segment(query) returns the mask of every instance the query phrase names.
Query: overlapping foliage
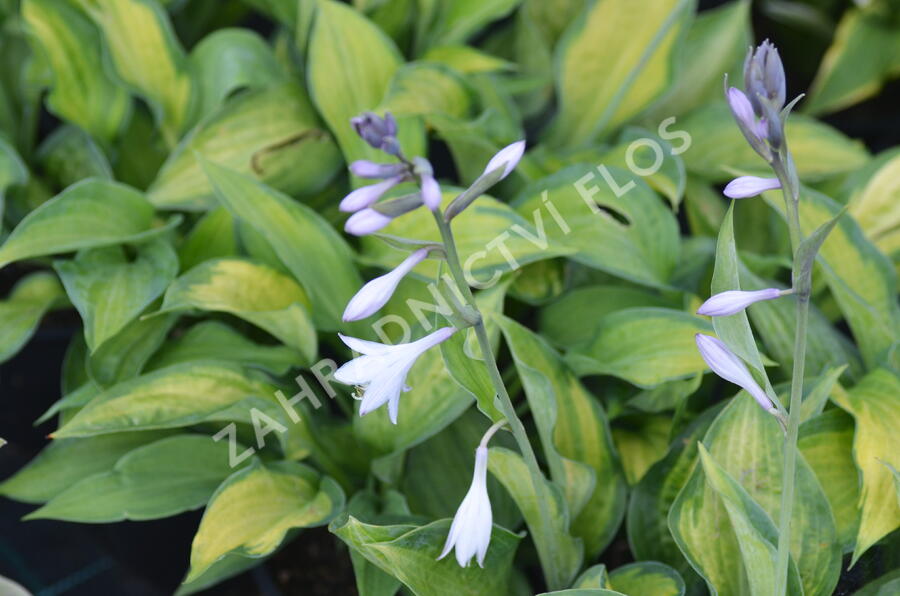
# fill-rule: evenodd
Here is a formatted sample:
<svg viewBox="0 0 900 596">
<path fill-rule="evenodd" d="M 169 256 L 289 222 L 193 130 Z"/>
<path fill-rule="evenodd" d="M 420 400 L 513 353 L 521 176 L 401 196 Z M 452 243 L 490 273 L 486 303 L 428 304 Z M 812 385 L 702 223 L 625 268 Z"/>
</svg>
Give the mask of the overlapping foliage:
<svg viewBox="0 0 900 596">
<path fill-rule="evenodd" d="M 47 312 L 73 308 L 83 321 L 62 365 L 62 398 L 43 416 L 57 427 L 45 451 L 0 486 L 2 495 L 41 506 L 28 516 L 92 523 L 156 519 L 205 506 L 180 594 L 192 593 L 257 564 L 305 528 L 325 524 L 349 549 L 361 595 L 523 594 L 558 588 L 569 594 L 772 594 L 782 455 L 779 427 L 745 395 L 711 377 L 694 344 L 694 333 L 713 331 L 709 319 L 693 314 L 712 289 L 782 287 L 790 278 L 789 244 L 775 195 L 727 206 L 717 187 L 735 174 L 764 173 L 765 165 L 745 143 L 722 97 L 722 73 L 737 75 L 752 37 L 747 0 L 698 13 L 693 0 L 240 0 L 212 4 L 186 0 L 24 0 L 1 2 L 0 187 L 4 234 L 0 264 L 21 278 L 0 305 L 0 359 L 10 360 L 29 339 Z M 900 70 L 900 26 L 891 1 L 847 8 L 809 94 L 785 131 L 803 184 L 801 225 L 807 233 L 848 207 L 818 255 L 813 296 L 789 586 L 794 594 L 831 595 L 843 569 L 874 548 L 897 549 L 900 448 L 900 322 L 896 276 L 900 259 L 900 152 L 871 153 L 860 143 L 813 117 L 864 100 Z M 455 221 L 460 256 L 476 279 L 496 281 L 477 295 L 517 404 L 526 417 L 550 479 L 544 491 L 530 484 L 511 442 L 492 448 L 489 485 L 497 524 L 484 569 L 436 559 L 471 473 L 471 451 L 497 411 L 476 351 L 464 334 L 423 355 L 411 373 L 396 427 L 382 410 L 357 418 L 350 388 L 319 381 L 350 355 L 336 339 L 337 330 L 366 338 L 419 336 L 436 316 L 427 282 L 444 273 L 432 260 L 419 265 L 384 309 L 381 326 L 342 323 L 341 312 L 362 281 L 398 264 L 406 254 L 377 238 L 347 239 L 337 201 L 360 182 L 344 172 L 350 161 L 377 157 L 350 127 L 349 119 L 366 110 L 396 115 L 406 153 L 431 156 L 446 195 L 472 182 L 498 148 L 527 137 L 530 150 L 512 175 Z M 789 301 L 758 303 L 715 327 L 756 370 L 765 367 L 779 392 L 791 375 L 794 313 Z M 423 209 L 392 222 L 385 234 L 437 241 Z M 619 535 L 637 562 L 606 571 L 604 552 Z M 549 557 L 557 574 L 540 584 L 532 570 Z M 886 576 L 862 593 L 892 593 Z M 539 500 L 552 510 L 552 524 L 537 514 Z M 262 33 L 241 25 L 265 22 Z"/>
</svg>

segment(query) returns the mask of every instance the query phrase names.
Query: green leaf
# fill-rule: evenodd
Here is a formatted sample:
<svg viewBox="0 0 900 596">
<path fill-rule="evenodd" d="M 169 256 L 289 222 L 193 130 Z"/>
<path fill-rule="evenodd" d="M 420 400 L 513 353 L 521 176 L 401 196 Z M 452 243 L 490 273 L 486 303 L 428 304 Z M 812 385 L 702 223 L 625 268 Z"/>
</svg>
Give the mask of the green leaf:
<svg viewBox="0 0 900 596">
<path fill-rule="evenodd" d="M 434 24 L 426 39 L 429 46 L 459 43 L 464 42 L 471 36 L 491 22 L 502 18 L 511 12 L 520 4 L 522 0 L 437 0 L 438 8 L 432 22 Z"/>
<path fill-rule="evenodd" d="M 601 320 L 608 314 L 631 307 L 658 307 L 675 306 L 668 300 L 643 289 L 614 285 L 593 285 L 573 289 L 540 310 L 539 327 L 541 334 L 556 345 L 565 348 L 582 344 L 594 337 Z"/>
<path fill-rule="evenodd" d="M 776 559 L 777 529 L 766 513 L 751 497 L 742 486 L 729 475 L 727 471 L 714 461 L 701 442 L 698 447 L 703 473 L 707 486 L 713 490 L 724 507 L 738 542 L 750 589 L 750 594 L 761 596 L 775 593 L 777 582 L 776 574 Z M 792 594 L 803 594 L 795 566 L 789 561 L 788 582 L 787 591 Z"/>
<path fill-rule="evenodd" d="M 629 545 L 637 560 L 655 560 L 664 562 L 679 571 L 692 588 L 690 593 L 696 593 L 695 584 L 703 583 L 681 552 L 668 526 L 668 515 L 672 505 L 681 490 L 689 479 L 697 458 L 697 445 L 722 407 L 714 406 L 703 413 L 673 440 L 665 457 L 651 466 L 636 485 L 632 487 L 627 517 L 627 529 Z"/>
<path fill-rule="evenodd" d="M 608 581 L 611 588 L 624 594 L 652 594 L 656 596 L 685 596 L 685 584 L 678 572 L 667 565 L 653 561 L 641 561 L 619 567 L 609 573 Z"/>
<path fill-rule="evenodd" d="M 134 259 L 130 260 L 121 246 L 114 246 L 80 251 L 72 261 L 55 261 L 54 266 L 72 302 L 80 314 L 84 323 L 85 337 L 89 350 L 93 352 L 109 339 L 117 334 L 152 302 L 164 292 L 177 273 L 178 263 L 175 252 L 168 240 L 159 239 L 140 246 Z"/>
<path fill-rule="evenodd" d="M 84 478 L 110 470 L 120 457 L 136 448 L 167 436 L 167 431 L 147 431 L 110 434 L 96 437 L 54 440 L 23 468 L 0 484 L 0 494 L 26 503 L 45 503 Z"/>
<path fill-rule="evenodd" d="M 136 448 L 120 458 L 111 470 L 88 476 L 58 494 L 44 506 L 28 515 L 25 519 L 55 519 L 88 523 L 106 523 L 128 519 L 137 521 L 167 517 L 204 506 L 220 483 L 233 471 L 229 464 L 227 442 L 214 442 L 210 436 L 182 434 L 170 437 Z"/>
<path fill-rule="evenodd" d="M 13 186 L 26 184 L 29 178 L 29 173 L 27 167 L 13 146 L 7 142 L 4 138 L 0 137 L 0 214 L 4 204 L 6 191 Z"/>
<path fill-rule="evenodd" d="M 309 314 L 309 300 L 306 293 L 292 278 L 266 266 L 242 259 L 217 259 L 204 262 L 178 278 L 168 287 L 160 312 L 168 312 L 195 309 L 230 313 L 265 330 L 289 346 L 300 351 L 308 364 L 315 360 L 317 344 L 316 333 Z"/>
<path fill-rule="evenodd" d="M 665 90 L 674 73 L 673 57 L 677 43 L 691 15 L 693 3 L 686 0 L 653 0 L 635 4 L 626 0 L 606 0 L 587 4 L 583 13 L 569 28 L 556 50 L 556 86 L 560 109 L 546 140 L 554 146 L 578 146 L 586 144 L 638 114 Z M 605 82 L 599 90 L 595 81 Z"/>
<path fill-rule="evenodd" d="M 274 406 L 274 389 L 234 364 L 196 361 L 176 365 L 139 376 L 110 388 L 95 398 L 52 435 L 56 438 L 87 436 L 130 430 L 141 430 L 178 427 L 194 424 L 217 416 L 246 397 L 264 398 Z"/>
<path fill-rule="evenodd" d="M 60 188 L 65 188 L 85 178 L 95 177 L 112 180 L 114 178 L 112 169 L 106 156 L 93 138 L 83 130 L 73 125 L 62 125 L 45 138 L 39 147 L 35 156 L 38 162 L 40 171 Z"/>
<path fill-rule="evenodd" d="M 18 260 L 126 242 L 136 242 L 152 234 L 153 207 L 141 194 L 130 187 L 106 180 L 88 179 L 68 188 L 27 215 L 12 232 L 0 249 L 0 267 Z"/>
<path fill-rule="evenodd" d="M 223 257 L 232 257 L 238 254 L 238 243 L 234 220 L 229 211 L 220 206 L 212 209 L 196 222 L 191 230 L 184 238 L 178 248 L 179 261 L 181 265 L 181 271 L 187 271 L 207 260 Z"/>
<path fill-rule="evenodd" d="M 453 220 L 454 234 L 459 256 L 466 272 L 475 287 L 489 287 L 500 278 L 501 274 L 529 263 L 570 252 L 567 248 L 548 247 L 545 234 L 508 206 L 485 195 L 480 198 Z M 433 222 L 433 214 L 426 209 L 418 209 L 392 221 L 382 232 L 386 234 L 432 242 L 440 242 L 440 234 Z M 388 269 L 396 267 L 406 256 L 375 237 L 363 237 L 362 242 L 362 258 L 365 263 Z M 438 260 L 427 260 L 418 266 L 414 271 L 433 279 L 437 277 Z M 444 205 L 456 195 L 445 188 Z"/>
<path fill-rule="evenodd" d="M 453 335 L 441 344 L 440 349 L 447 371 L 453 379 L 476 399 L 478 407 L 487 417 L 496 422 L 504 419 L 504 416 L 496 404 L 496 392 L 493 386 L 484 361 L 466 353 L 466 347 L 468 334 L 468 330 Z"/>
<path fill-rule="evenodd" d="M 349 6 L 333 0 L 317 0 L 318 7 L 309 43 L 307 71 L 308 85 L 317 108 L 335 136 L 348 163 L 356 159 L 376 159 L 379 153 L 359 138 L 350 124 L 350 119 L 365 111 L 377 108 L 385 97 L 389 84 L 401 62 L 401 56 L 391 40 L 376 26 Z"/>
<path fill-rule="evenodd" d="M 446 65 L 462 74 L 469 74 L 510 70 L 514 68 L 514 64 L 470 46 L 462 45 L 446 45 L 444 46 L 434 46 L 427 50 L 421 58 L 422 62 L 429 62 Z"/>
<path fill-rule="evenodd" d="M 86 367 L 91 379 L 101 387 L 105 388 L 130 379 L 136 376 L 143 370 L 146 363 L 161 345 L 177 320 L 177 316 L 159 316 L 142 320 L 138 319 L 131 322 L 115 335 L 107 340 L 89 356 Z"/>
<path fill-rule="evenodd" d="M 579 382 L 572 372 L 567 369 L 558 354 L 538 336 L 509 318 L 500 315 L 497 319 L 511 352 L 540 435 L 544 454 L 554 481 L 562 487 L 572 518 L 571 533 L 583 540 L 586 556 L 590 558 L 602 551 L 614 537 L 624 515 L 627 489 L 623 472 L 615 450 L 606 415 L 599 403 Z"/>
<path fill-rule="evenodd" d="M 896 74 L 892 60 L 897 50 L 897 27 L 891 27 L 889 20 L 856 8 L 849 8 L 843 15 L 836 29 L 832 43 L 823 57 L 803 109 L 812 114 L 828 113 L 848 107 L 878 93 L 885 80 Z"/>
<path fill-rule="evenodd" d="M 257 462 L 230 475 L 215 492 L 209 502 L 192 545 L 190 571 L 185 581 L 194 580 L 218 560 L 231 552 L 250 557 L 262 557 L 275 550 L 283 540 L 288 531 L 294 528 L 313 527 L 327 524 L 344 506 L 344 496 L 339 486 L 330 478 L 320 476 L 312 469 L 297 463 L 284 461 L 266 467 Z"/>
<path fill-rule="evenodd" d="M 609 580 L 607 570 L 605 564 L 596 564 L 585 570 L 575 581 L 573 585 L 573 589 L 603 589 L 609 586 Z"/>
<path fill-rule="evenodd" d="M 771 170 L 749 145 L 740 132 L 727 105 L 723 102 L 702 107 L 692 112 L 683 121 L 679 121 L 679 128 L 689 134 L 692 141 L 690 147 L 682 156 L 688 171 L 714 182 L 725 182 L 734 177 L 732 172 L 750 173 L 771 177 Z M 834 128 L 810 118 L 795 114 L 788 119 L 785 132 L 801 180 L 816 180 L 853 171 L 862 166 L 869 158 L 867 151 L 859 142 L 852 141 Z"/>
<path fill-rule="evenodd" d="M 867 168 L 848 178 L 848 184 L 852 190 L 848 202 L 849 212 L 858 223 L 868 238 L 886 255 L 896 261 L 900 246 L 900 203 L 897 199 L 900 195 L 900 151 L 887 151 L 871 161 L 873 167 Z"/>
<path fill-rule="evenodd" d="M 860 511 L 858 506 L 860 495 L 858 473 L 853 457 L 854 424 L 852 418 L 837 408 L 802 423 L 798 446 L 803 456 L 815 473 L 829 501 L 835 520 L 838 539 L 844 552 L 852 551 L 859 526 Z"/>
<path fill-rule="evenodd" d="M 723 91 L 723 73 L 732 73 L 734 80 L 740 80 L 741 64 L 751 43 L 750 30 L 750 1 L 738 0 L 698 13 L 686 34 L 681 60 L 681 68 L 674 82 L 664 97 L 651 108 L 648 121 L 657 122 L 672 116 L 679 116 L 711 100 L 720 98 Z"/>
<path fill-rule="evenodd" d="M 506 594 L 513 559 L 520 537 L 495 525 L 484 568 L 474 565 L 461 568 L 452 556 L 437 560 L 449 530 L 450 520 L 440 520 L 424 526 L 406 525 L 377 526 L 364 523 L 349 515 L 332 523 L 330 530 L 354 550 L 380 569 L 402 581 L 416 596 L 477 596 L 485 594 Z"/>
<path fill-rule="evenodd" d="M 779 519 L 782 489 L 781 484 L 784 435 L 777 421 L 744 392 L 739 392 L 724 408 L 706 434 L 703 442 L 717 465 L 731 479 L 711 478 L 712 467 L 698 465 L 673 505 L 669 515 L 669 526 L 682 551 L 694 567 L 719 594 L 749 594 L 751 585 L 760 596 L 773 593 L 755 583 L 765 579 L 765 557 L 750 567 L 745 549 L 751 548 L 763 554 L 777 543 L 777 532 L 772 521 Z M 814 473 L 802 456 L 798 456 L 790 551 L 802 583 L 802 593 L 798 585 L 795 594 L 831 595 L 840 574 L 841 552 L 829 503 Z M 742 510 L 750 517 L 750 526 L 737 515 Z M 757 534 L 746 534 L 752 526 Z M 748 537 L 753 539 L 750 543 L 742 544 Z M 746 503 L 756 503 L 756 510 Z M 768 522 L 760 521 L 760 513 Z M 763 565 L 761 572 L 755 565 Z"/>
<path fill-rule="evenodd" d="M 896 277 L 889 261 L 866 239 L 857 223 L 850 217 L 842 217 L 823 244 L 818 255 L 824 277 L 848 324 L 861 351 L 864 363 L 870 368 L 875 367 L 888 353 L 900 338 L 900 307 L 897 303 Z M 803 188 L 800 199 L 801 229 L 807 235 L 840 212 L 841 206 L 826 196 Z M 767 193 L 765 200 L 777 208 L 783 209 L 782 201 Z"/>
<path fill-rule="evenodd" d="M 232 553 L 225 556 L 217 561 L 205 571 L 190 581 L 184 581 L 173 594 L 177 596 L 187 596 L 207 589 L 229 578 L 239 574 L 253 567 L 260 565 L 260 559 L 247 557 L 237 553 Z"/>
<path fill-rule="evenodd" d="M 196 84 L 200 99 L 198 113 L 202 116 L 209 114 L 224 103 L 226 98 L 237 89 L 246 88 L 255 89 L 268 87 L 285 80 L 286 74 L 276 58 L 271 48 L 262 37 L 252 30 L 240 28 L 218 29 L 205 36 L 193 49 L 190 56 L 191 67 L 196 77 Z"/>
<path fill-rule="evenodd" d="M 131 100 L 126 90 L 113 81 L 102 67 L 102 42 L 93 23 L 68 0 L 28 0 L 22 3 L 22 14 L 34 39 L 36 49 L 42 52 L 52 72 L 53 82 L 47 101 L 50 110 L 64 120 L 71 122 L 101 140 L 110 141 L 121 128 L 131 111 Z"/>
<path fill-rule="evenodd" d="M 848 364 L 847 374 L 852 378 L 858 377 L 862 371 L 862 365 L 856 346 L 837 330 L 815 304 L 810 304 L 806 361 L 807 371 L 816 372 Z M 757 302 L 748 309 L 750 317 L 768 354 L 779 363 L 782 376 L 787 377 L 792 369 L 796 311 L 795 302 L 790 298 Z M 745 269 L 741 273 L 742 287 L 748 290 L 755 290 L 779 286 L 778 282 L 758 278 Z"/>
<path fill-rule="evenodd" d="M 262 89 L 246 91 L 228 99 L 223 106 L 199 123 L 171 153 L 148 190 L 148 199 L 158 207 L 168 209 L 207 209 L 215 205 L 215 186 L 204 171 L 200 157 L 251 177 L 287 194 L 311 194 L 319 191 L 333 178 L 340 165 L 340 157 L 332 137 L 324 130 L 303 88 L 293 83 L 285 83 Z"/>
<path fill-rule="evenodd" d="M 537 596 L 627 596 L 619 592 L 613 590 L 601 589 L 567 589 L 550 592 L 545 592 Z"/>
<path fill-rule="evenodd" d="M 838 392 L 834 401 L 855 418 L 856 426 L 853 442 L 853 455 L 861 476 L 861 490 L 859 503 L 861 516 L 851 565 L 878 540 L 900 526 L 900 510 L 893 475 L 887 464 L 900 469 L 900 438 L 896 431 L 900 422 L 900 381 L 894 373 L 884 369 L 876 369 L 870 373 L 848 393 Z"/>
<path fill-rule="evenodd" d="M 171 147 L 191 120 L 196 98 L 188 62 L 165 11 L 156 0 L 76 0 L 77 4 L 91 17 L 103 33 L 109 62 L 117 75 L 127 86 L 150 105 L 168 143 Z M 95 69 L 101 65 L 93 64 Z"/>
<path fill-rule="evenodd" d="M 301 365 L 304 357 L 296 351 L 285 346 L 261 345 L 248 339 L 230 327 L 218 321 L 209 320 L 198 323 L 190 328 L 182 335 L 163 346 L 161 350 L 155 354 L 148 366 L 149 370 L 161 369 L 176 364 L 199 360 L 215 360 L 230 361 L 251 367 L 257 367 L 279 376 L 286 374 L 290 369 Z M 147 322 L 164 319 L 161 317 L 152 317 Z"/>
<path fill-rule="evenodd" d="M 711 283 L 711 295 L 733 290 L 741 290 L 739 275 L 741 265 L 737 252 L 733 225 L 734 201 L 732 201 L 721 226 L 717 242 L 715 266 Z M 765 371 L 745 310 L 733 315 L 722 317 L 712 317 L 712 324 L 717 336 L 737 355 L 765 377 Z"/>
<path fill-rule="evenodd" d="M 537 228 L 540 235 L 557 254 L 573 251 L 571 258 L 585 265 L 637 283 L 654 287 L 666 287 L 679 257 L 680 241 L 677 222 L 671 211 L 647 185 L 624 170 L 614 167 L 601 169 L 586 165 L 571 167 L 536 182 L 524 190 L 514 202 L 517 211 Z"/>
<path fill-rule="evenodd" d="M 822 245 L 841 217 L 843 216 L 847 209 L 842 208 L 830 219 L 820 225 L 807 236 L 803 240 L 797 248 L 794 260 L 794 270 L 793 277 L 795 285 L 799 285 L 801 280 L 810 278 L 815 259 Z"/>
<path fill-rule="evenodd" d="M 64 301 L 64 294 L 62 288 L 54 275 L 47 272 L 36 272 L 25 277 L 17 283 L 7 298 L 0 302 L 0 362 L 5 362 L 14 356 L 31 338 L 45 313 L 58 303 Z"/>
<path fill-rule="evenodd" d="M 900 586 L 900 568 L 889 572 L 875 580 L 870 582 L 858 591 L 854 592 L 853 596 L 890 596 L 895 593 Z"/>
<path fill-rule="evenodd" d="M 579 376 L 594 374 L 607 374 L 616 376 L 640 387 L 651 387 L 668 380 L 683 378 L 708 370 L 697 350 L 694 337 L 697 332 L 710 333 L 710 326 L 700 318 L 681 311 L 661 308 L 630 308 L 603 317 L 593 341 L 568 353 L 567 359 Z"/>
<path fill-rule="evenodd" d="M 617 450 L 621 455 L 624 470 L 629 486 L 637 483 L 651 466 L 665 456 L 667 449 L 672 428 L 672 420 L 668 415 L 652 416 L 642 414 L 635 416 L 621 417 L 616 419 L 616 425 L 612 432 Z"/>
<path fill-rule="evenodd" d="M 470 92 L 461 76 L 449 68 L 438 64 L 414 62 L 399 67 L 392 79 L 388 93 L 378 111 L 388 111 L 395 115 L 417 115 L 426 116 L 436 113 L 462 118 L 467 117 L 472 107 L 472 100 Z"/>
<path fill-rule="evenodd" d="M 582 563 L 584 550 L 582 541 L 571 535 L 569 530 L 570 516 L 563 493 L 558 484 L 542 479 L 543 484 L 538 495 L 530 473 L 520 454 L 501 447 L 492 447 L 489 451 L 488 466 L 492 475 L 500 481 L 515 501 L 527 524 L 540 559 L 548 586 L 560 586 L 569 585 L 575 577 Z M 549 519 L 543 520 L 539 500 L 546 502 Z"/>
<path fill-rule="evenodd" d="M 234 171 L 210 162 L 204 162 L 203 166 L 213 185 L 220 201 L 236 218 L 241 219 L 266 238 L 274 251 L 295 277 L 303 286 L 310 298 L 313 317 L 317 328 L 327 331 L 339 329 L 344 306 L 362 285 L 354 265 L 352 253 L 343 238 L 320 216 L 311 209 L 270 188 Z"/>
</svg>

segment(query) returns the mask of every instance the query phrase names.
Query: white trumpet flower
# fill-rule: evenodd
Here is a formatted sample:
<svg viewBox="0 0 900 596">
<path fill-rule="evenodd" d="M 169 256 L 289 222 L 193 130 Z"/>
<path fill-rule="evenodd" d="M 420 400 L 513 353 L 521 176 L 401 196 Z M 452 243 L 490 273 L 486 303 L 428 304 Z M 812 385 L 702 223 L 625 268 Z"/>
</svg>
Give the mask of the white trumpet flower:
<svg viewBox="0 0 900 596">
<path fill-rule="evenodd" d="M 439 560 L 443 558 L 455 547 L 455 557 L 460 567 L 467 567 L 473 556 L 482 568 L 491 538 L 493 523 L 492 513 L 486 481 L 488 450 L 484 440 L 476 450 L 475 465 L 472 482 L 470 488 L 455 514 L 449 533 Z"/>
<path fill-rule="evenodd" d="M 334 374 L 335 379 L 344 384 L 361 386 L 363 390 L 359 414 L 363 416 L 387 403 L 390 420 L 396 425 L 401 391 L 410 390 L 405 384 L 407 374 L 421 354 L 449 338 L 457 329 L 453 327 L 444 327 L 414 342 L 391 345 L 368 341 L 346 336 L 341 334 L 340 338 L 349 347 L 362 355 L 341 366 Z"/>
</svg>

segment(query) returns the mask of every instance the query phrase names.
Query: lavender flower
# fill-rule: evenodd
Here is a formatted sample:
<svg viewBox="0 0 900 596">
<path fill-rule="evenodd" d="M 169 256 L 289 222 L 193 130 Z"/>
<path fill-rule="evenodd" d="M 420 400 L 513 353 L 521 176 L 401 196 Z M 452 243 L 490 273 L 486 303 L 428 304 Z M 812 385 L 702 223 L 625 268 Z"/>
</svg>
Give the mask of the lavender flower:
<svg viewBox="0 0 900 596">
<path fill-rule="evenodd" d="M 413 159 L 414 171 L 420 180 L 420 184 L 422 199 L 425 205 L 430 209 L 434 211 L 440 207 L 442 196 L 440 187 L 433 175 L 433 169 L 429 161 L 421 157 L 417 157 Z"/>
<path fill-rule="evenodd" d="M 390 189 L 403 181 L 404 176 L 395 176 L 378 183 L 362 187 L 355 190 L 348 194 L 340 203 L 339 209 L 344 212 L 355 212 L 370 207 L 376 202 Z"/>
<path fill-rule="evenodd" d="M 357 292 L 347 305 L 343 315 L 343 321 L 354 321 L 363 319 L 373 314 L 385 305 L 390 298 L 405 275 L 426 258 L 429 252 L 429 248 L 423 248 L 414 252 L 392 271 L 368 282 Z"/>
<path fill-rule="evenodd" d="M 387 226 L 392 220 L 392 218 L 372 208 L 366 208 L 358 211 L 351 216 L 346 222 L 344 228 L 347 233 L 357 236 L 367 235 L 375 232 Z"/>
<path fill-rule="evenodd" d="M 731 181 L 725 188 L 723 192 L 727 197 L 734 199 L 746 198 L 756 196 L 767 190 L 772 190 L 781 188 L 780 181 L 776 178 L 764 178 L 753 176 L 741 176 Z"/>
<path fill-rule="evenodd" d="M 716 338 L 698 333 L 695 337 L 696 343 L 702 357 L 714 373 L 726 380 L 740 386 L 752 396 L 765 411 L 777 415 L 778 411 L 763 389 L 759 386 L 750 373 L 743 361 L 728 349 L 723 342 Z"/>
<path fill-rule="evenodd" d="M 382 179 L 407 174 L 408 167 L 402 163 L 379 163 L 368 160 L 357 160 L 350 164 L 349 168 L 352 174 L 360 178 L 375 179 Z"/>
<path fill-rule="evenodd" d="M 409 390 L 405 384 L 407 375 L 416 361 L 424 352 L 449 338 L 457 329 L 453 327 L 444 327 L 414 342 L 392 345 L 383 344 L 340 335 L 343 342 L 349 347 L 362 355 L 341 366 L 334 374 L 334 378 L 342 383 L 360 386 L 363 390 L 359 414 L 363 416 L 387 403 L 390 421 L 396 425 L 401 391 Z"/>
<path fill-rule="evenodd" d="M 782 291 L 776 287 L 755 291 L 744 291 L 736 290 L 721 292 L 711 297 L 697 310 L 697 314 L 709 316 L 729 316 L 742 311 L 747 307 L 755 302 L 774 299 L 783 295 Z"/>
</svg>

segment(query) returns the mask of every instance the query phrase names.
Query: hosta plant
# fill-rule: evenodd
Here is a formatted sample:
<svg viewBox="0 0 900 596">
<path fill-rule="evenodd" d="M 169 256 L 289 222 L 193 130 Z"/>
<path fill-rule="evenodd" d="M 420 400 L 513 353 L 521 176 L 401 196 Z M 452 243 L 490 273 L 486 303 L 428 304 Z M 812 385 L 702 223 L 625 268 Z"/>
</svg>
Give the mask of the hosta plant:
<svg viewBox="0 0 900 596">
<path fill-rule="evenodd" d="M 179 595 L 210 588 L 306 538 L 305 528 L 326 527 L 363 596 L 492 594 L 795 595 L 896 594 L 900 515 L 900 318 L 896 280 L 900 251 L 899 152 L 877 152 L 813 116 L 843 109 L 872 96 L 898 71 L 900 26 L 891 0 L 795 10 L 808 24 L 840 19 L 807 97 L 785 70 L 793 52 L 753 35 L 750 2 L 739 0 L 702 10 L 691 0 L 227 0 L 211 6 L 197 0 L 23 0 L 0 2 L 0 201 L 3 226 L 0 262 L 10 290 L 0 305 L 0 353 L 7 369 L 47 316 L 76 322 L 63 362 L 41 362 L 60 371 L 61 387 L 37 422 L 49 441 L 29 463 L 0 483 L 0 494 L 36 506 L 25 518 L 97 523 L 155 520 L 202 508 Z"/>
</svg>

